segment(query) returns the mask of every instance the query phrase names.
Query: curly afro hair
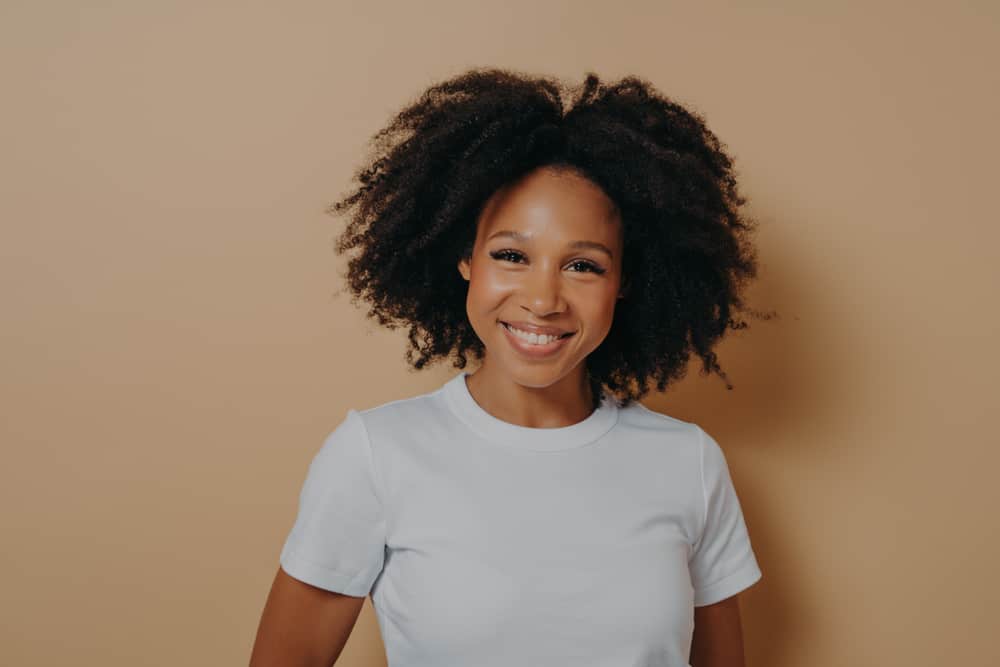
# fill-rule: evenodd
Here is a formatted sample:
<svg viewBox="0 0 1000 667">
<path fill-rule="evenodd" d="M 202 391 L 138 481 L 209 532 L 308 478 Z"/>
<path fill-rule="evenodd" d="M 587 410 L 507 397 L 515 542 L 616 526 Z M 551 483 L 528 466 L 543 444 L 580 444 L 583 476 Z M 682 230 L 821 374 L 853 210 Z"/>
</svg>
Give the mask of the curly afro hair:
<svg viewBox="0 0 1000 667">
<path fill-rule="evenodd" d="M 748 236 L 757 224 L 738 210 L 747 202 L 738 192 L 730 157 L 701 117 L 658 93 L 646 80 L 630 75 L 608 85 L 589 72 L 580 88 L 572 90 L 557 79 L 495 68 L 475 68 L 427 88 L 371 139 L 369 160 L 354 173 L 358 186 L 326 210 L 332 214 L 348 214 L 348 225 L 336 243 L 337 253 L 353 251 L 345 277 L 354 303 L 368 302 L 368 316 L 387 328 L 409 327 L 406 361 L 416 370 L 439 358 L 452 358 L 454 368 L 465 368 L 469 353 L 481 361 L 486 350 L 469 323 L 465 307 L 468 285 L 456 270 L 458 260 L 471 255 L 482 205 L 499 188 L 540 167 L 571 170 L 596 183 L 618 207 L 624 233 L 623 276 L 628 296 L 618 301 L 608 337 L 585 360 L 595 409 L 604 388 L 613 394 L 621 408 L 649 393 L 651 382 L 660 391 L 684 376 L 691 351 L 702 359 L 702 376 L 714 371 L 732 388 L 712 349 L 728 328 L 744 329 L 748 323 L 730 317 L 736 310 L 767 318 L 743 307 L 742 291 L 756 272 L 756 257 Z"/>
</svg>

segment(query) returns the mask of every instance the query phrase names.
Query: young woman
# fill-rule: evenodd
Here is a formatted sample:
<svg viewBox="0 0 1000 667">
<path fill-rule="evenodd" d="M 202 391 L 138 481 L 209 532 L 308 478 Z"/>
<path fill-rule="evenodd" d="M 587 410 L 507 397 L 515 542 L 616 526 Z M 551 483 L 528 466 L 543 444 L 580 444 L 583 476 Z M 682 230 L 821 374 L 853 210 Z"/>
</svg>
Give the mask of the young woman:
<svg viewBox="0 0 1000 667">
<path fill-rule="evenodd" d="M 590 667 L 739 667 L 744 661 L 737 594 L 762 578 L 723 452 L 700 426 L 648 410 L 637 399 L 682 377 L 692 351 L 725 380 L 712 349 L 727 329 L 747 326 L 731 317 L 757 267 L 729 156 L 699 116 L 672 102 L 636 76 L 607 86 L 591 73 L 571 100 L 558 80 L 495 69 L 475 69 L 431 87 L 374 137 L 374 154 L 357 175 L 360 186 L 331 209 L 352 214 L 337 250 L 353 252 L 346 280 L 355 298 L 369 303 L 369 315 L 388 327 L 409 327 L 408 362 L 417 369 L 441 358 L 464 370 L 471 355 L 478 363 L 474 372 L 462 371 L 431 392 L 361 410 L 350 409 L 311 461 L 257 635 L 250 665 L 332 665 L 346 642 L 366 595 L 374 604 L 390 667 Z"/>
</svg>

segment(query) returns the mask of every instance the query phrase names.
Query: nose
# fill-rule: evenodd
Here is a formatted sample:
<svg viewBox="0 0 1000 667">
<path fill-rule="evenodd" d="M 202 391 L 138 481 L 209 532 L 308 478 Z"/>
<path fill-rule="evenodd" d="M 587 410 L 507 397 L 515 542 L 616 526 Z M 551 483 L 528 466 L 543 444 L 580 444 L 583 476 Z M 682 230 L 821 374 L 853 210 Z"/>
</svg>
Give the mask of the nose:
<svg viewBox="0 0 1000 667">
<path fill-rule="evenodd" d="M 539 317 L 543 317 L 550 314 L 562 312 L 566 305 L 562 293 L 561 276 L 558 268 L 552 269 L 540 266 L 527 273 L 526 281 L 523 287 L 523 307 Z"/>
</svg>

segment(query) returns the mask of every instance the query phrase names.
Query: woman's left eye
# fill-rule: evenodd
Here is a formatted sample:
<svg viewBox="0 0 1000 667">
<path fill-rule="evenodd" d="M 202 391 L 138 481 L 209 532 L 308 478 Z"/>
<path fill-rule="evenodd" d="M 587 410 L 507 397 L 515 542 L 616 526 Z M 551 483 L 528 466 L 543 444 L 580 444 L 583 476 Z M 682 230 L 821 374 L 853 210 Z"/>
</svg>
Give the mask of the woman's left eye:
<svg viewBox="0 0 1000 667">
<path fill-rule="evenodd" d="M 581 269 L 586 272 L 587 271 L 593 272 L 599 274 L 605 273 L 604 269 L 590 262 L 581 260 L 574 261 L 570 266 L 574 267 L 581 266 L 585 268 Z"/>
</svg>

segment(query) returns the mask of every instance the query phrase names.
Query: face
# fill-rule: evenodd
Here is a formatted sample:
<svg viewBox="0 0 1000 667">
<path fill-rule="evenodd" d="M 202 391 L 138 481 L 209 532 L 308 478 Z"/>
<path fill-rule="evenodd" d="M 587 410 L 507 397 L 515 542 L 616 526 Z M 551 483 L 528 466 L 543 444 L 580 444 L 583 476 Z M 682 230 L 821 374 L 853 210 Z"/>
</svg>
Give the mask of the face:
<svg viewBox="0 0 1000 667">
<path fill-rule="evenodd" d="M 543 168 L 492 195 L 481 214 L 471 258 L 459 261 L 458 270 L 469 283 L 466 307 L 470 322 L 486 349 L 481 373 L 500 373 L 527 387 L 545 387 L 563 379 L 579 382 L 584 372 L 583 360 L 599 346 L 609 332 L 622 282 L 622 224 L 611 201 L 598 186 L 578 174 Z"/>
</svg>

